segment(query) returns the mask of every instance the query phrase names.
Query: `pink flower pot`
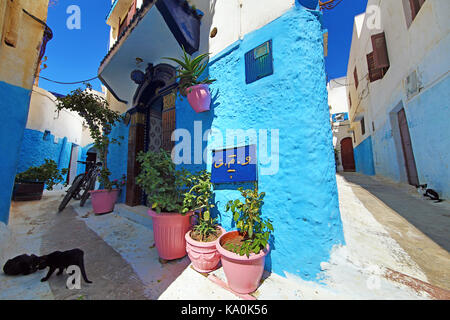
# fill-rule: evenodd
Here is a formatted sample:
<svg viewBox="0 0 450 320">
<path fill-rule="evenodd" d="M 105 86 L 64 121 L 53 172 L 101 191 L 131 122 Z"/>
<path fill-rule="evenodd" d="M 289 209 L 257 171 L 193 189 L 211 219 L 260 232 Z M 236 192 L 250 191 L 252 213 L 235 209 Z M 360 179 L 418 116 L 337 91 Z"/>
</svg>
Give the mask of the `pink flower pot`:
<svg viewBox="0 0 450 320">
<path fill-rule="evenodd" d="M 238 231 L 232 231 L 224 234 L 219 238 L 216 245 L 218 250 L 221 255 L 221 260 L 224 271 L 229 287 L 234 291 L 241 294 L 247 294 L 255 291 L 258 287 L 264 271 L 265 258 L 271 248 L 267 245 L 266 249 L 257 254 L 251 254 L 249 258 L 246 255 L 242 256 L 224 249 L 222 245 L 225 241 L 233 238 L 239 235 Z"/>
<path fill-rule="evenodd" d="M 191 229 L 185 234 L 186 246 L 186 250 L 190 259 L 192 263 L 193 268 L 199 272 L 204 273 L 208 273 L 215 270 L 220 260 L 220 255 L 216 247 L 218 240 L 217 238 L 215 241 L 208 242 L 204 242 L 196 241 L 190 237 Z M 219 226 L 219 228 L 221 231 L 221 235 L 225 234 L 226 230 Z"/>
<path fill-rule="evenodd" d="M 211 95 L 209 90 L 209 86 L 206 84 L 200 84 L 187 88 L 186 93 L 187 91 L 187 97 L 190 104 L 194 111 L 198 113 L 204 112 L 210 110 L 211 99 Z"/>
<path fill-rule="evenodd" d="M 108 190 L 97 190 L 89 191 L 90 195 L 91 195 L 91 199 L 93 210 L 95 214 L 102 214 L 112 212 L 114 209 L 115 204 L 117 200 L 119 192 L 119 189 L 114 189 L 110 191 Z"/>
<path fill-rule="evenodd" d="M 158 213 L 150 209 L 147 213 L 152 217 L 153 223 L 154 241 L 160 257 L 165 260 L 173 260 L 181 258 L 187 254 L 186 249 L 186 244 L 185 235 L 191 226 L 190 218 L 193 213 L 191 212 L 184 215 L 176 213 Z"/>
</svg>

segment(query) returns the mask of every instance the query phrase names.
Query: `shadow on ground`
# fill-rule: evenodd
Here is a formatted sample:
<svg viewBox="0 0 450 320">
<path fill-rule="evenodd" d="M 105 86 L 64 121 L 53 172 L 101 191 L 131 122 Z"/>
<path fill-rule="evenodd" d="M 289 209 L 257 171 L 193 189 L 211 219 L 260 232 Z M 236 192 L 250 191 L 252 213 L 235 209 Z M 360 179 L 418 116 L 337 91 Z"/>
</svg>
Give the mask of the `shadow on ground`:
<svg viewBox="0 0 450 320">
<path fill-rule="evenodd" d="M 357 187 L 360 187 L 374 196 L 413 225 L 422 232 L 447 251 L 450 251 L 450 212 L 448 202 L 435 203 L 429 200 L 421 199 L 419 195 L 415 195 L 415 191 L 414 187 L 406 185 L 390 183 L 374 178 L 355 173 L 341 173 L 345 180 L 351 184 L 357 197 L 367 207 L 371 205 L 367 199 L 367 195 L 362 192 L 358 192 Z"/>
</svg>

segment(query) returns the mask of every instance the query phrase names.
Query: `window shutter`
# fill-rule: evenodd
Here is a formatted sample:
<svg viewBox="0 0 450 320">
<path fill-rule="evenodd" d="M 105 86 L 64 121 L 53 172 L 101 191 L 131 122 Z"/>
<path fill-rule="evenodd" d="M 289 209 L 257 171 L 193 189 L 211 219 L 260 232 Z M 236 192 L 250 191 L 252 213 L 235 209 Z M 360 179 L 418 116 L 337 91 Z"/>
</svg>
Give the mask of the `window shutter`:
<svg viewBox="0 0 450 320">
<path fill-rule="evenodd" d="M 369 75 L 370 82 L 374 82 L 375 81 L 383 78 L 384 74 L 384 69 L 377 69 L 375 66 L 374 57 L 374 53 L 372 52 L 367 55 L 367 60 Z"/>
<path fill-rule="evenodd" d="M 127 24 L 128 26 L 131 22 L 136 12 L 136 0 L 134 0 L 130 8 L 129 9 L 127 19 Z"/>
<path fill-rule="evenodd" d="M 386 41 L 384 32 L 371 36 L 373 51 L 373 55 L 375 68 L 379 69 L 382 68 L 388 68 L 390 65 L 389 61 Z"/>
<path fill-rule="evenodd" d="M 354 79 L 356 88 L 358 88 L 359 82 L 357 70 L 356 66 L 355 68 L 354 73 Z"/>
</svg>

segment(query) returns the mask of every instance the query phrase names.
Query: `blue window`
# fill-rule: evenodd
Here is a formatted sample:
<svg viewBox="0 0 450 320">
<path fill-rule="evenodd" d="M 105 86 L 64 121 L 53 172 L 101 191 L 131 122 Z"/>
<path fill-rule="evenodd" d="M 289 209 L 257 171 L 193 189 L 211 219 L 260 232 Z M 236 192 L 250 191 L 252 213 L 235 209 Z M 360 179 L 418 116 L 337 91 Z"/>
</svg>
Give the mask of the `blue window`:
<svg viewBox="0 0 450 320">
<path fill-rule="evenodd" d="M 248 84 L 254 82 L 262 78 L 274 74 L 273 62 L 272 45 L 272 40 L 269 40 L 256 48 L 250 51 L 245 54 L 245 60 L 246 82 Z"/>
</svg>

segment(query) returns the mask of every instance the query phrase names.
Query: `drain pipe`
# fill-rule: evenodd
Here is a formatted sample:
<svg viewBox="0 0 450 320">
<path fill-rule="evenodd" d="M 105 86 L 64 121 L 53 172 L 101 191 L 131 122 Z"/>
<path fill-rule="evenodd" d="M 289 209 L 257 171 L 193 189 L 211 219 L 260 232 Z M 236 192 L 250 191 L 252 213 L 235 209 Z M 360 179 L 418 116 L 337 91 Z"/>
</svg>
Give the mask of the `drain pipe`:
<svg viewBox="0 0 450 320">
<path fill-rule="evenodd" d="M 242 23 L 242 14 L 243 0 L 240 0 L 238 1 L 239 5 L 239 18 L 240 16 L 239 21 L 240 26 L 239 29 L 239 39 L 242 40 L 243 40 Z"/>
</svg>

